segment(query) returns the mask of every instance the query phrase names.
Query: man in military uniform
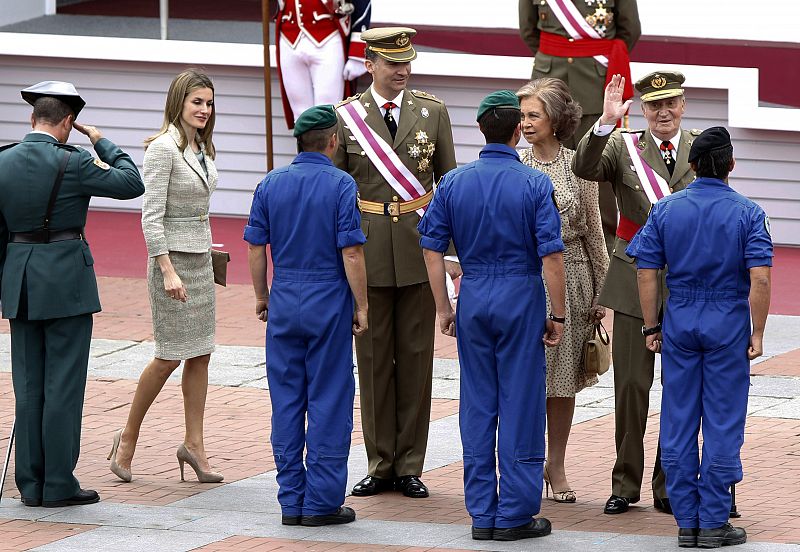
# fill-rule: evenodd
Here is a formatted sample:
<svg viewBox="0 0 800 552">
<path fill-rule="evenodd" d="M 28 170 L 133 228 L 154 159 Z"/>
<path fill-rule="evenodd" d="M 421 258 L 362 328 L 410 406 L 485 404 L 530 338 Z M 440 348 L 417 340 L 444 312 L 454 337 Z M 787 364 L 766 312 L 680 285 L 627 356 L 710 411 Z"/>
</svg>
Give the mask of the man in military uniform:
<svg viewBox="0 0 800 552">
<path fill-rule="evenodd" d="M 770 270 L 773 254 L 768 218 L 761 207 L 728 187 L 727 178 L 735 163 L 730 136 L 724 127 L 712 127 L 693 141 L 688 159 L 698 177 L 684 190 L 665 198 L 654 205 L 646 223 L 626 250 L 636 260 L 647 347 L 652 352 L 662 352 L 663 398 L 661 416 L 662 459 L 675 518 L 679 528 L 678 546 L 710 548 L 746 543 L 746 531 L 727 522 L 731 505 L 730 486 L 743 478 L 740 451 L 743 443 L 749 388 L 749 362 L 763 353 L 763 335 L 770 302 Z M 666 267 L 669 296 L 662 329 L 658 314 L 659 271 Z M 698 450 L 698 431 L 702 424 L 703 437 L 702 462 Z"/>
<path fill-rule="evenodd" d="M 611 182 L 620 212 L 615 244 L 606 281 L 598 303 L 614 310 L 613 333 L 616 445 L 617 457 L 612 476 L 612 494 L 604 507 L 607 514 L 625 513 L 630 503 L 639 501 L 644 462 L 643 442 L 654 370 L 654 354 L 644 346 L 642 313 L 637 293 L 636 271 L 632 259 L 625 254 L 625 249 L 636 231 L 645 223 L 652 204 L 662 197 L 686 187 L 695 177 L 687 159 L 691 142 L 700 131 L 681 130 L 680 126 L 686 103 L 683 88 L 684 76 L 678 72 L 664 71 L 646 75 L 634 85 L 641 94 L 642 110 L 649 127 L 645 130 L 614 130 L 617 122 L 629 108 L 631 100 L 623 101 L 624 78 L 616 74 L 605 90 L 603 113 L 592 129 L 580 140 L 572 165 L 574 174 L 587 180 Z M 652 484 L 656 508 L 671 514 L 659 460 L 657 455 Z"/>
<path fill-rule="evenodd" d="M 330 159 L 337 147 L 336 126 L 338 121 L 332 105 L 310 107 L 299 116 L 294 129 L 300 151 L 290 166 L 271 171 L 256 189 L 244 238 L 249 244 L 249 261 L 256 298 L 256 316 L 268 322 L 266 342 L 269 389 L 272 411 L 272 444 L 276 465 L 283 525 L 316 526 L 354 522 L 355 511 L 343 505 L 346 492 L 347 466 L 353 423 L 354 392 L 352 336 L 364 333 L 367 323 L 367 283 L 362 245 L 366 240 L 361 228 L 356 185 L 352 177 L 333 166 Z M 270 244 L 275 267 L 272 290 L 267 290 L 267 256 L 265 244 Z"/>
<path fill-rule="evenodd" d="M 572 96 L 583 107 L 583 117 L 572 138 L 564 142 L 566 146 L 573 149 L 603 111 L 603 89 L 615 72 L 626 76 L 627 88 L 624 100 L 632 97 L 628 52 L 633 48 L 640 36 L 641 30 L 636 0 L 519 0 L 519 15 L 520 35 L 535 57 L 531 79 L 547 77 L 561 78 L 569 86 Z M 600 187 L 600 208 L 606 243 L 611 255 L 617 222 L 617 209 L 610 182 L 601 182 Z"/>
<path fill-rule="evenodd" d="M 94 490 L 82 490 L 73 473 L 79 455 L 82 411 L 92 327 L 92 313 L 101 311 L 90 249 L 83 232 L 91 196 L 130 199 L 142 195 L 145 189 L 133 160 L 94 127 L 74 122 L 85 103 L 71 83 L 46 81 L 22 90 L 22 97 L 33 106 L 32 130 L 21 143 L 3 147 L 0 153 L 0 265 L 2 316 L 10 320 L 13 386 L 16 400 L 17 440 L 14 475 L 25 506 L 60 507 L 98 502 L 99 496 Z M 90 138 L 99 159 L 82 149 L 65 144 L 73 127 Z"/>
<path fill-rule="evenodd" d="M 368 475 L 352 489 L 355 496 L 367 496 L 395 488 L 410 497 L 428 497 L 428 490 L 420 479 L 427 445 L 430 409 L 435 317 L 435 307 L 419 242 L 417 224 L 432 196 L 434 182 L 456 166 L 450 118 L 442 101 L 427 93 L 406 89 L 412 60 L 417 56 L 410 40 L 417 32 L 407 27 L 369 29 L 361 34 L 366 46 L 366 66 L 374 81 L 366 92 L 348 99 L 337 107 L 339 147 L 334 157 L 335 165 L 351 174 L 358 184 L 363 208 L 362 227 L 367 238 L 365 249 L 368 282 L 369 330 L 356 339 L 363 433 L 369 462 Z"/>
</svg>

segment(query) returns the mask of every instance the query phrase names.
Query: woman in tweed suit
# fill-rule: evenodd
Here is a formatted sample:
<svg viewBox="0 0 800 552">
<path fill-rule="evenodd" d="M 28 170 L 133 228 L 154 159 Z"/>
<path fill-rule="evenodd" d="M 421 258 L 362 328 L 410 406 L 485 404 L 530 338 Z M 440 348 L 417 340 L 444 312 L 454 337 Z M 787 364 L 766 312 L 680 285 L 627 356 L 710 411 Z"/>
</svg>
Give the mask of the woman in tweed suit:
<svg viewBox="0 0 800 552">
<path fill-rule="evenodd" d="M 142 227 L 148 251 L 148 284 L 155 342 L 155 357 L 145 368 L 138 383 L 125 428 L 115 432 L 110 458 L 110 470 L 123 481 L 131 481 L 131 463 L 144 416 L 172 372 L 184 361 L 182 380 L 186 429 L 184 440 L 176 452 L 183 480 L 184 462 L 192 466 L 200 482 L 220 482 L 223 475 L 211 472 L 203 442 L 203 423 L 210 355 L 215 349 L 215 300 L 213 274 L 210 254 L 211 234 L 208 217 L 210 197 L 216 187 L 217 173 L 213 160 L 215 155 L 212 139 L 215 117 L 213 84 L 206 75 L 189 69 L 174 78 L 167 95 L 164 123 L 159 133 L 147 140 L 143 167 L 145 191 L 142 213 Z"/>
</svg>

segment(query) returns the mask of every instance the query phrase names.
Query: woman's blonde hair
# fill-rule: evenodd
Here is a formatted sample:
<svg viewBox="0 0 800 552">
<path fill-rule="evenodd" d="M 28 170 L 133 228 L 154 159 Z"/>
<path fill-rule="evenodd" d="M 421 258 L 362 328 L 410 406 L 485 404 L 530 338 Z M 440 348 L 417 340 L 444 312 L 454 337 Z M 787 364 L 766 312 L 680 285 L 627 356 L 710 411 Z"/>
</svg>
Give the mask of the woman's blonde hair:
<svg viewBox="0 0 800 552">
<path fill-rule="evenodd" d="M 167 132 L 170 124 L 176 126 L 181 138 L 178 149 L 184 150 L 188 145 L 186 135 L 180 122 L 184 101 L 189 94 L 198 89 L 209 88 L 214 94 L 214 88 L 211 79 L 204 73 L 196 69 L 187 69 L 176 76 L 172 82 L 167 93 L 164 114 L 164 121 L 158 133 L 145 140 L 145 149 L 154 140 Z M 205 127 L 197 131 L 197 140 L 205 145 L 205 152 L 211 159 L 215 159 L 215 149 L 212 138 L 215 121 L 216 105 L 214 105 Z"/>
<path fill-rule="evenodd" d="M 542 102 L 545 113 L 549 119 L 557 140 L 561 142 L 571 137 L 579 125 L 582 114 L 582 107 L 574 101 L 566 84 L 559 78 L 541 78 L 530 82 L 520 88 L 516 94 L 520 102 L 525 99 L 535 98 Z"/>
</svg>

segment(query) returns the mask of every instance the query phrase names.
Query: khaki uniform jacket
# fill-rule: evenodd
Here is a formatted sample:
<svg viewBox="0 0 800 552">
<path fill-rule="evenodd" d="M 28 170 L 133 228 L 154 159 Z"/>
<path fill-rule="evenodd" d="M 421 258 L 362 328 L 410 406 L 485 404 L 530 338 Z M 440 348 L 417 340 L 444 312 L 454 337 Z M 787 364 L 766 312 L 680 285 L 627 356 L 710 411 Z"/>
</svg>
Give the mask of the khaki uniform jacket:
<svg viewBox="0 0 800 552">
<path fill-rule="evenodd" d="M 431 190 L 444 174 L 457 166 L 450 120 L 444 103 L 432 95 L 414 90 L 404 92 L 397 131 L 394 142 L 378 107 L 369 88 L 365 93 L 349 98 L 343 102 L 360 101 L 367 111 L 366 123 L 382 138 L 391 145 L 402 162 L 417 178 L 426 191 Z M 380 214 L 362 213 L 362 229 L 367 239 L 364 249 L 369 286 L 392 286 L 401 287 L 428 281 L 417 229 L 420 218 L 414 211 L 395 218 Z M 398 201 L 398 195 L 371 162 L 353 135 L 339 116 L 338 129 L 339 147 L 332 161 L 336 166 L 352 175 L 357 182 L 361 199 L 376 202 Z M 433 155 L 417 154 L 416 150 L 421 149 L 426 138 L 434 147 Z"/>
<path fill-rule="evenodd" d="M 173 251 L 192 253 L 208 252 L 212 244 L 210 223 L 208 218 L 210 198 L 216 187 L 218 174 L 212 159 L 205 155 L 205 161 L 208 177 L 190 146 L 179 150 L 180 135 L 175 125 L 170 125 L 167 131 L 148 145 L 143 162 L 144 181 L 146 190 L 142 207 L 142 228 L 149 256 L 153 257 Z M 205 145 L 201 143 L 200 148 L 205 154 Z"/>
<path fill-rule="evenodd" d="M 28 321 L 68 317 L 101 311 L 91 251 L 86 240 L 70 240 L 41 244 L 9 243 L 9 232 L 30 232 L 42 229 L 51 191 L 65 151 L 72 151 L 55 204 L 49 227 L 53 231 L 85 227 L 90 198 L 94 196 L 129 199 L 142 195 L 144 187 L 136 166 L 130 157 L 105 137 L 94 145 L 99 161 L 87 151 L 77 147 L 60 143 L 48 134 L 29 133 L 22 143 L 0 151 L 0 281 L 3 318 L 17 319 L 22 286 L 26 281 Z"/>
<path fill-rule="evenodd" d="M 697 130 L 682 130 L 675 168 L 671 177 L 649 130 L 617 130 L 604 137 L 595 136 L 591 128 L 579 143 L 571 165 L 574 174 L 587 180 L 611 182 L 620 214 L 640 226 L 645 224 L 650 210 L 651 204 L 641 186 L 639 178 L 633 169 L 633 164 L 622 138 L 622 132 L 639 133 L 638 147 L 642 153 L 642 160 L 669 183 L 671 192 L 681 191 L 695 178 L 687 159 L 693 138 L 701 133 Z M 638 294 L 637 272 L 634 259 L 624 254 L 628 242 L 617 236 L 607 276 L 599 300 L 600 304 L 633 317 L 643 318 Z"/>
<path fill-rule="evenodd" d="M 550 56 L 539 52 L 540 33 L 543 31 L 571 38 L 558 19 L 544 0 L 519 0 L 519 15 L 520 35 L 535 57 L 532 75 L 532 79 L 547 77 L 559 78 L 567 83 L 574 99 L 582 106 L 584 114 L 598 114 L 602 113 L 606 68 L 591 57 L 579 57 L 571 58 Z M 606 9 L 613 14 L 613 19 L 605 24 L 604 39 L 622 39 L 631 51 L 641 34 L 641 28 L 636 0 L 608 0 L 604 2 Z M 598 8 L 599 1 L 572 0 L 581 14 L 588 16 L 595 13 Z"/>
</svg>

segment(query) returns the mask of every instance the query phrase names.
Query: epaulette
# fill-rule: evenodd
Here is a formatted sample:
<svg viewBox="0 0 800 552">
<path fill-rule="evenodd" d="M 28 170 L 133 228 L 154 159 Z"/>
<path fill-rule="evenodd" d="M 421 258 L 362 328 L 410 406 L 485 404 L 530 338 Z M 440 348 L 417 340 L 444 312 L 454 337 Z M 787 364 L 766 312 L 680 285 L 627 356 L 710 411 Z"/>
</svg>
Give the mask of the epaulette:
<svg viewBox="0 0 800 552">
<path fill-rule="evenodd" d="M 409 92 L 416 97 L 430 100 L 434 101 L 438 103 L 442 103 L 444 102 L 432 94 L 419 90 L 413 89 Z"/>
<path fill-rule="evenodd" d="M 335 105 L 336 108 L 349 103 L 357 99 L 363 94 L 359 93 L 358 93 L 345 99 Z"/>
<path fill-rule="evenodd" d="M 57 147 L 75 152 L 79 152 L 84 150 L 80 146 L 68 144 L 60 143 L 53 144 Z"/>
<path fill-rule="evenodd" d="M 0 152 L 11 148 L 19 144 L 17 143 L 11 143 L 3 146 L 0 146 Z"/>
<path fill-rule="evenodd" d="M 699 136 L 703 131 L 699 129 L 692 129 L 688 132 L 694 136 Z"/>
</svg>

